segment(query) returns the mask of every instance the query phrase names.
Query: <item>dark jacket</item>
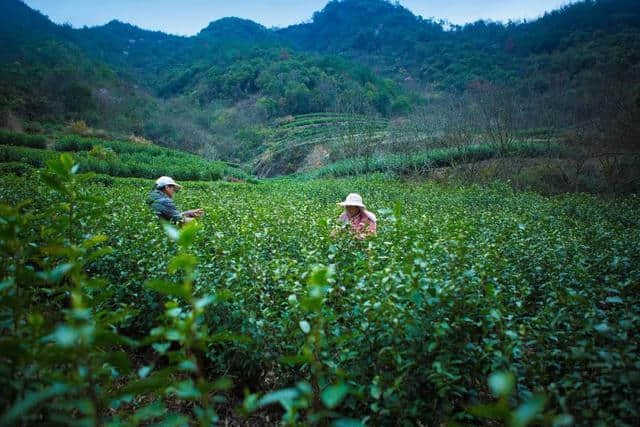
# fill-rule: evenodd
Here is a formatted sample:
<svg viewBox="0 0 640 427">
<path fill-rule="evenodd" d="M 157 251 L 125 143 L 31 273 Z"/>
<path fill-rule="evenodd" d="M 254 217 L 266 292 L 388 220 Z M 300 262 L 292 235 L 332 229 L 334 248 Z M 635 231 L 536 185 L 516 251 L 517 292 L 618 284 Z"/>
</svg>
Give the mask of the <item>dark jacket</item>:
<svg viewBox="0 0 640 427">
<path fill-rule="evenodd" d="M 155 189 L 148 195 L 147 202 L 153 212 L 161 218 L 176 223 L 183 221 L 183 215 L 178 210 L 173 200 L 167 196 L 164 192 L 159 189 Z"/>
</svg>

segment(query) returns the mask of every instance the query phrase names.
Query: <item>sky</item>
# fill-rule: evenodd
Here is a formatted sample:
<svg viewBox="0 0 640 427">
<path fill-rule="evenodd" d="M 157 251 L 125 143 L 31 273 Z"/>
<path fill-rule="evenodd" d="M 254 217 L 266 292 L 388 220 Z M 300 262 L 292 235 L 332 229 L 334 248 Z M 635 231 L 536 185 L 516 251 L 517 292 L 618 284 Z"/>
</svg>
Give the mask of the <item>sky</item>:
<svg viewBox="0 0 640 427">
<path fill-rule="evenodd" d="M 321 10 L 329 0 L 22 0 L 29 6 L 40 11 L 56 23 L 68 23 L 75 27 L 102 25 L 114 19 L 133 24 L 146 30 L 158 30 L 168 33 L 180 35 L 194 35 L 207 26 L 210 22 L 220 18 L 234 16 L 253 20 L 267 27 L 284 27 L 310 20 L 313 12 Z M 567 4 L 571 0 L 399 0 L 400 4 L 424 18 L 444 19 L 453 24 L 463 24 L 481 19 L 505 22 L 509 20 L 534 19 L 543 15 L 545 11 L 550 11 Z"/>
</svg>

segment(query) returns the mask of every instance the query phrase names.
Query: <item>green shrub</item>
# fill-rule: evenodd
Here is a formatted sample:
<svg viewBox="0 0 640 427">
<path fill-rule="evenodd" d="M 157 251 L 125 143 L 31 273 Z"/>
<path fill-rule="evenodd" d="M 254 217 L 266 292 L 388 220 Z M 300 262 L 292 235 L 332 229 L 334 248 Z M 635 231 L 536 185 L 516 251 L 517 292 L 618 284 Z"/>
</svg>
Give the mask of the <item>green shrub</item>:
<svg viewBox="0 0 640 427">
<path fill-rule="evenodd" d="M 210 166 L 207 171 L 201 178 L 204 180 L 217 181 L 223 178 L 225 174 L 225 170 L 230 169 L 225 167 L 220 164 Z"/>
<path fill-rule="evenodd" d="M 162 175 L 168 175 L 177 180 L 219 180 L 226 176 L 232 176 L 245 180 L 250 176 L 240 169 L 231 167 L 221 162 L 211 162 L 201 157 L 185 153 L 159 148 L 154 155 L 150 153 L 120 150 L 120 155 L 115 154 L 116 150 L 109 146 L 93 145 L 85 141 L 80 141 L 73 139 L 67 139 L 56 144 L 56 149 L 60 151 L 74 151 L 80 148 L 86 148 L 86 151 L 80 150 L 77 155 L 77 161 L 81 172 L 91 172 L 110 175 L 116 177 L 134 177 L 154 179 Z M 55 152 L 32 148 L 0 145 L 0 162 L 22 162 L 38 168 L 43 167 L 48 159 L 55 157 Z"/>
<path fill-rule="evenodd" d="M 101 145 L 94 145 L 88 153 L 88 155 L 96 158 L 102 160 L 112 160 L 116 159 L 116 155 L 114 151 L 110 148 L 106 148 Z"/>
<path fill-rule="evenodd" d="M 338 177 L 380 172 L 386 173 L 390 172 L 403 175 L 426 175 L 434 168 L 446 167 L 461 163 L 477 162 L 503 156 L 534 157 L 549 155 L 562 156 L 566 154 L 562 147 L 554 144 L 548 144 L 537 142 L 516 142 L 507 147 L 507 151 L 503 153 L 500 148 L 489 144 L 477 144 L 461 147 L 439 148 L 420 153 L 416 153 L 408 155 L 386 154 L 370 158 L 368 166 L 365 159 L 346 159 L 303 174 L 310 177 L 323 177 L 327 176 Z"/>
<path fill-rule="evenodd" d="M 181 249 L 172 262 L 173 277 L 150 281 L 145 287 L 145 294 L 154 296 L 156 300 L 166 299 L 166 313 L 157 315 L 158 328 L 146 342 L 159 358 L 166 357 L 170 362 L 156 371 L 155 364 L 134 369 L 131 350 L 140 346 L 140 342 L 122 332 L 135 309 L 131 302 L 111 307 L 108 301 L 113 293 L 103 280 L 90 276 L 90 263 L 109 255 L 111 249 L 104 244 L 108 237 L 94 228 L 104 217 L 106 200 L 95 186 L 95 176 L 77 175 L 72 156 L 66 153 L 49 161 L 35 192 L 47 193 L 48 203 L 36 211 L 0 204 L 0 251 L 3 261 L 0 266 L 0 311 L 3 317 L 0 360 L 3 414 L 0 418 L 1 425 L 41 424 L 136 425 L 142 420 L 169 419 L 178 424 L 213 425 L 218 417 L 214 408 L 221 398 L 216 392 L 229 388 L 230 382 L 227 378 L 212 380 L 206 376 L 202 360 L 194 356 L 213 344 L 204 321 L 204 309 L 216 300 L 212 295 L 196 296 L 193 288 L 194 256 L 189 252 L 197 231 L 197 223 L 182 230 L 166 229 Z M 142 395 L 178 397 L 183 404 L 199 406 L 192 416 L 171 415 L 160 401 L 123 411 L 122 404 Z M 172 346 L 165 344 L 165 340 L 173 340 L 176 331 L 182 331 L 184 339 Z"/>
<path fill-rule="evenodd" d="M 0 162 L 19 162 L 26 163 L 38 168 L 43 167 L 47 159 L 52 158 L 55 153 L 45 150 L 25 147 L 9 146 L 0 146 Z"/>
<path fill-rule="evenodd" d="M 29 175 L 33 172 L 34 168 L 27 163 L 17 162 L 9 162 L 7 163 L 0 163 L 0 174 L 13 174 L 18 176 L 22 176 Z"/>
<path fill-rule="evenodd" d="M 95 174 L 88 178 L 87 177 L 86 182 L 90 184 L 94 184 L 101 185 L 106 187 L 110 187 L 114 185 L 115 181 L 114 177 L 104 174 Z"/>
<path fill-rule="evenodd" d="M 53 145 L 54 150 L 62 152 L 67 152 L 90 151 L 96 141 L 86 139 L 82 139 L 78 137 L 63 137 L 55 142 L 54 147 Z"/>
<path fill-rule="evenodd" d="M 66 151 L 79 153 L 78 157 L 81 170 L 85 172 L 91 171 L 121 177 L 127 177 L 156 178 L 162 175 L 168 175 L 177 180 L 219 180 L 226 175 L 233 174 L 246 179 L 248 175 L 239 169 L 229 167 L 221 162 L 212 162 L 202 157 L 187 153 L 168 149 L 154 145 L 125 141 L 113 141 L 75 136 L 67 136 L 59 139 L 55 144 L 54 149 L 62 152 Z"/>
<path fill-rule="evenodd" d="M 41 135 L 33 135 L 21 133 L 12 132 L 0 130 L 0 144 L 35 148 L 46 148 L 46 138 Z"/>
</svg>

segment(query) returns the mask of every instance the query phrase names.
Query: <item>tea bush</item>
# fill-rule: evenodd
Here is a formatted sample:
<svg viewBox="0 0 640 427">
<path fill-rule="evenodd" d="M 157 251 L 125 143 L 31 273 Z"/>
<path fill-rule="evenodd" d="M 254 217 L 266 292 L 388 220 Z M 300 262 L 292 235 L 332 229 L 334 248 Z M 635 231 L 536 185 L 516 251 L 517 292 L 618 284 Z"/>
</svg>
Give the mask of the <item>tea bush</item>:
<svg viewBox="0 0 640 427">
<path fill-rule="evenodd" d="M 152 145 L 74 136 L 67 136 L 59 139 L 54 145 L 54 150 L 62 152 L 75 152 L 80 172 L 92 172 L 119 177 L 136 177 L 152 179 L 162 175 L 168 175 L 178 180 L 219 180 L 226 176 L 230 176 L 244 180 L 249 180 L 250 176 L 241 169 L 229 166 L 222 162 L 210 161 L 202 157 L 174 150 L 167 149 Z M 0 146 L 0 162 L 23 162 L 39 168 L 43 167 L 48 160 L 59 156 L 55 152 L 24 147 Z"/>
<path fill-rule="evenodd" d="M 239 169 L 228 166 L 221 162 L 212 162 L 198 156 L 161 147 L 155 145 L 121 141 L 108 141 L 92 138 L 85 138 L 74 136 L 67 136 L 58 140 L 53 148 L 58 151 L 85 152 L 91 153 L 99 146 L 101 151 L 110 150 L 115 153 L 117 158 L 109 160 L 105 159 L 92 159 L 88 157 L 85 162 L 80 162 L 81 171 L 93 171 L 118 176 L 128 176 L 150 178 L 160 175 L 169 175 L 176 179 L 189 180 L 218 180 L 226 176 L 232 176 L 242 179 L 249 179 L 248 175 Z"/>
<path fill-rule="evenodd" d="M 166 232 L 144 203 L 152 181 L 118 178 L 111 187 L 83 182 L 76 192 L 50 191 L 42 184 L 9 174 L 0 178 L 0 199 L 4 206 L 1 240 L 4 249 L 1 281 L 3 387 L 11 392 L 2 404 L 9 416 L 26 407 L 17 419 L 50 421 L 57 412 L 101 422 L 132 422 L 148 412 L 153 420 L 170 416 L 165 401 L 170 395 L 187 402 L 178 421 L 215 419 L 216 410 L 244 396 L 243 413 L 274 411 L 288 424 L 367 422 L 372 425 L 438 425 L 445 422 L 476 423 L 487 417 L 513 424 L 636 425 L 639 418 L 640 354 L 636 331 L 640 330 L 640 198 L 636 195 L 607 199 L 581 194 L 548 198 L 532 193 L 517 193 L 503 185 L 453 188 L 397 181 L 379 176 L 308 181 L 273 180 L 258 186 L 234 183 L 187 183 L 175 200 L 182 209 L 204 207 L 205 215 L 197 226 Z M 378 235 L 361 242 L 344 233 L 330 237 L 340 210 L 335 203 L 354 191 L 362 194 L 369 208 L 378 215 Z M 102 256 L 74 255 L 86 239 L 103 234 Z M 83 398 L 85 412 L 70 412 L 65 397 Z M 110 324 L 111 340 L 88 339 Z M 59 222 L 83 214 L 59 231 L 45 231 Z M 212 397 L 231 384 L 225 404 Z M 66 340 L 68 327 L 88 338 Z M 103 200 L 97 209 L 85 198 L 95 195 Z M 52 206 L 59 206 L 67 215 L 53 215 Z M 491 405 L 491 391 L 501 400 Z M 97 359 L 81 359 L 82 351 Z M 55 187 L 46 174 L 41 179 Z"/>
<path fill-rule="evenodd" d="M 552 155 L 561 157 L 566 155 L 566 149 L 556 144 L 549 144 L 538 142 L 517 142 L 510 145 L 504 150 L 497 146 L 490 144 L 474 144 L 466 146 L 437 148 L 424 152 L 407 155 L 387 154 L 373 157 L 367 161 L 363 159 L 347 159 L 301 174 L 302 177 L 316 178 L 321 177 L 335 177 L 354 176 L 369 173 L 381 172 L 403 175 L 424 175 L 434 168 L 446 167 L 458 164 L 475 162 L 507 156 L 512 156 L 522 158 L 527 158 Z"/>
<path fill-rule="evenodd" d="M 0 163 L 19 162 L 27 164 L 37 168 L 43 167 L 48 159 L 55 157 L 55 153 L 47 150 L 16 146 L 4 146 L 0 145 Z"/>
<path fill-rule="evenodd" d="M 0 131 L 0 145 L 8 145 L 28 147 L 37 148 L 46 148 L 46 137 L 39 135 L 32 135 L 1 130 Z"/>
<path fill-rule="evenodd" d="M 157 280 L 147 283 L 150 290 L 173 297 L 180 297 L 185 306 L 169 299 L 157 319 L 158 325 L 143 343 L 155 350 L 156 358 L 167 358 L 157 370 L 154 361 L 135 370 L 131 360 L 132 354 L 142 343 L 119 332 L 118 328 L 137 312 L 129 301 L 109 308 L 110 291 L 105 281 L 86 274 L 86 265 L 109 253 L 111 249 L 103 245 L 106 236 L 91 231 L 103 214 L 104 200 L 89 188 L 91 175 L 77 175 L 72 156 L 67 154 L 48 162 L 41 174 L 42 193 L 49 196 L 48 205 L 33 211 L 26 201 L 16 207 L 0 204 L 0 252 L 2 259 L 0 290 L 0 361 L 2 395 L 0 425 L 33 424 L 69 424 L 128 426 L 158 420 L 175 425 L 189 424 L 210 425 L 219 420 L 214 407 L 221 399 L 216 393 L 229 387 L 229 379 L 222 378 L 214 382 L 205 377 L 202 361 L 196 356 L 210 343 L 202 311 L 216 300 L 211 294 L 198 297 L 192 292 L 195 257 L 189 252 L 198 224 L 190 225 L 180 232 L 167 225 L 167 234 L 181 248 L 170 264 L 169 271 L 183 277 L 179 283 Z M 189 415 L 170 413 L 159 397 L 169 397 L 190 406 L 193 412 Z M 40 223 L 40 232 L 33 242 L 29 240 L 29 223 Z M 144 395 L 151 403 L 130 409 L 124 406 Z"/>
<path fill-rule="evenodd" d="M 19 176 L 28 175 L 32 173 L 34 169 L 31 165 L 25 163 L 19 162 L 9 162 L 7 163 L 0 163 L 0 174 L 4 175 L 5 174 L 14 174 Z"/>
</svg>

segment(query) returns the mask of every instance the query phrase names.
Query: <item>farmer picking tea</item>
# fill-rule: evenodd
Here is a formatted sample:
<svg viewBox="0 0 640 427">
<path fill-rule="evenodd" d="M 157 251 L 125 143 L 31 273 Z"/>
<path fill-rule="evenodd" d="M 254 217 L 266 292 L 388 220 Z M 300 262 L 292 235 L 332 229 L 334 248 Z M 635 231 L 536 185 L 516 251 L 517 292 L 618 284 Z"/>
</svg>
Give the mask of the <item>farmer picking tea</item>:
<svg viewBox="0 0 640 427">
<path fill-rule="evenodd" d="M 170 177 L 166 176 L 162 176 L 156 180 L 154 190 L 148 195 L 147 203 L 155 214 L 160 218 L 181 225 L 203 215 L 203 209 L 197 209 L 179 212 L 173 200 L 174 193 L 183 187 L 178 184 Z"/>
<path fill-rule="evenodd" d="M 338 219 L 338 221 L 349 226 L 350 231 L 359 239 L 363 239 L 368 235 L 374 235 L 376 232 L 376 216 L 372 213 L 366 210 L 361 196 L 355 193 L 351 193 L 347 197 L 345 201 L 337 204 L 345 208 L 344 212 Z"/>
</svg>

